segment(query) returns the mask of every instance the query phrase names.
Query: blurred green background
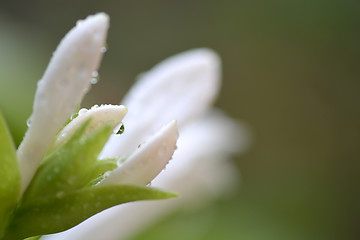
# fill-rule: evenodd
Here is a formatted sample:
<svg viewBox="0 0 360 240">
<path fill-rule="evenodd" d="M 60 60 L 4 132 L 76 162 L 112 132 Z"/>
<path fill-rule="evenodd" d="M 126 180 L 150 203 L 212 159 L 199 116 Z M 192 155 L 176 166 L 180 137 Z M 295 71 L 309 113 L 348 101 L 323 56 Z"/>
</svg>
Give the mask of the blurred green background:
<svg viewBox="0 0 360 240">
<path fill-rule="evenodd" d="M 223 88 L 216 104 L 232 117 L 247 122 L 253 134 L 253 144 L 247 152 L 233 159 L 241 172 L 242 184 L 234 196 L 218 200 L 214 205 L 191 212 L 178 212 L 139 235 L 136 239 L 195 239 L 263 240 L 302 239 L 360 239 L 360 183 L 359 179 L 360 127 L 360 0 L 315 0 L 311 1 L 279 0 L 270 1 L 230 0 L 199 0 L 96 1 L 0 0 L 0 103 L 18 144 L 26 128 L 26 120 L 30 115 L 33 96 L 37 81 L 41 76 L 53 51 L 62 37 L 79 19 L 96 12 L 103 11 L 111 16 L 111 25 L 108 40 L 108 49 L 100 70 L 100 81 L 90 92 L 85 100 L 85 107 L 98 103 L 118 103 L 137 75 L 169 56 L 188 49 L 199 47 L 210 47 L 219 53 L 223 60 Z"/>
</svg>

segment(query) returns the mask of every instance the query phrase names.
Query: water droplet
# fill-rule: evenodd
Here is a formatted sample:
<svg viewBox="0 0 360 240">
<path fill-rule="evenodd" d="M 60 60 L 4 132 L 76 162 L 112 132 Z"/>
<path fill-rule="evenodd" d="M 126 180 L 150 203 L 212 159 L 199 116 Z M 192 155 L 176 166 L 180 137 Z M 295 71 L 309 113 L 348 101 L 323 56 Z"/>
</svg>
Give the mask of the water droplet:
<svg viewBox="0 0 360 240">
<path fill-rule="evenodd" d="M 85 108 L 83 108 L 79 110 L 78 115 L 79 116 L 80 116 L 84 114 L 89 110 Z"/>
<path fill-rule="evenodd" d="M 94 78 L 91 78 L 90 82 L 92 85 L 97 84 L 98 80 L 99 79 L 92 77 Z"/>
<path fill-rule="evenodd" d="M 100 53 L 105 53 L 107 51 L 107 47 L 105 46 L 103 46 L 100 51 L 102 52 Z"/>
<path fill-rule="evenodd" d="M 108 171 L 103 174 L 104 178 L 110 177 L 109 176 L 111 172 L 112 171 Z"/>
<path fill-rule="evenodd" d="M 116 162 L 118 167 L 119 167 L 126 161 L 126 157 L 120 157 L 119 160 L 118 158 Z"/>
<path fill-rule="evenodd" d="M 77 113 L 73 113 L 70 118 L 72 120 L 76 118 L 79 114 Z"/>
<path fill-rule="evenodd" d="M 97 71 L 93 71 L 95 72 L 92 72 L 92 76 L 93 78 L 97 78 L 99 75 Z"/>
<path fill-rule="evenodd" d="M 123 123 L 120 123 L 113 131 L 114 134 L 119 135 L 123 134 L 125 130 L 125 128 Z"/>
<path fill-rule="evenodd" d="M 98 71 L 94 71 L 93 73 L 92 71 L 92 77 L 90 81 L 91 84 L 96 84 L 99 80 L 99 75 Z"/>
<path fill-rule="evenodd" d="M 28 118 L 26 123 L 29 128 L 31 124 L 31 117 Z"/>
</svg>

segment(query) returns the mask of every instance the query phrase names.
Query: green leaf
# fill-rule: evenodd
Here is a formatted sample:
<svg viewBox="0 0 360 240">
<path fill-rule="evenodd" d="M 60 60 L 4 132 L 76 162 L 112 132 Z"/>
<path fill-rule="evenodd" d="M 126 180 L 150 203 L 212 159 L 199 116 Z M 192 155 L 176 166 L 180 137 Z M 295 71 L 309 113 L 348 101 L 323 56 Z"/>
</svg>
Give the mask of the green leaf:
<svg viewBox="0 0 360 240">
<path fill-rule="evenodd" d="M 117 185 L 113 186 L 95 186 L 86 188 L 54 197 L 40 198 L 33 202 L 30 202 L 18 208 L 13 216 L 12 220 L 9 225 L 7 233 L 4 240 L 15 240 L 22 239 L 27 237 L 54 233 L 68 229 L 76 225 L 95 214 L 106 209 L 119 204 L 137 200 L 154 199 L 162 199 L 171 198 L 177 196 L 176 194 L 163 191 L 148 187 L 143 187 L 123 185 Z"/>
<path fill-rule="evenodd" d="M 81 188 L 87 185 L 93 178 L 97 178 L 94 173 L 99 173 L 100 169 L 105 169 L 111 168 L 102 166 L 96 158 L 102 149 L 112 131 L 110 127 L 105 125 L 100 127 L 89 135 L 84 134 L 89 123 L 89 120 L 79 127 L 70 139 L 53 152 L 46 156 L 35 175 L 23 198 L 23 202 L 32 201 L 33 198 L 45 198 L 49 196 L 54 196 L 60 193 L 70 192 Z"/>
<path fill-rule="evenodd" d="M 19 192 L 20 186 L 20 175 L 17 161 L 16 156 L 15 148 L 9 131 L 6 125 L 5 121 L 1 112 L 0 113 L 0 174 L 1 178 L 0 185 L 0 238 L 2 236 L 6 222 L 9 216 L 16 204 L 17 198 Z"/>
</svg>

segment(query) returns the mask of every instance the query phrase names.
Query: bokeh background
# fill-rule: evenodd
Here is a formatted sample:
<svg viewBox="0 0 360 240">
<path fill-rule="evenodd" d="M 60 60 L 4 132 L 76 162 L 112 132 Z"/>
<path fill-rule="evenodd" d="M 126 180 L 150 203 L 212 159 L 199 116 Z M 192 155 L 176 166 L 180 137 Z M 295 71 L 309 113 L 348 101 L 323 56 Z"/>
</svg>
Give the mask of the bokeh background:
<svg viewBox="0 0 360 240">
<path fill-rule="evenodd" d="M 240 240 L 325 239 L 360 239 L 360 182 L 359 178 L 360 128 L 360 1 L 356 0 L 254 0 L 198 0 L 96 1 L 0 0 L 0 105 L 11 127 L 17 143 L 21 141 L 31 109 L 32 101 L 37 81 L 41 76 L 53 51 L 64 34 L 75 24 L 76 20 L 102 10 L 111 16 L 111 25 L 108 40 L 108 49 L 100 70 L 100 81 L 90 92 L 85 100 L 84 107 L 99 103 L 118 103 L 138 74 L 148 69 L 161 60 L 176 53 L 196 47 L 209 47 L 218 52 L 223 59 L 223 86 L 216 106 L 221 108 L 232 117 L 243 121 L 250 127 L 253 137 L 252 145 L 246 152 L 232 159 L 241 173 L 241 186 L 233 195 L 217 200 L 214 204 L 192 211 L 179 211 L 138 235 L 135 239 L 173 239 L 201 240 L 216 239 Z"/>
</svg>

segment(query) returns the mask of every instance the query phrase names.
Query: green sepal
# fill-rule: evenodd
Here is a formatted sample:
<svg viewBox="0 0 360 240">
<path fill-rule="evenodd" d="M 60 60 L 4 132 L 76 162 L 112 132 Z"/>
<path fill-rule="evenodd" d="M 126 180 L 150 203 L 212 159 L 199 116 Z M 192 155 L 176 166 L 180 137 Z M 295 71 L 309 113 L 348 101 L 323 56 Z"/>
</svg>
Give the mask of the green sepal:
<svg viewBox="0 0 360 240">
<path fill-rule="evenodd" d="M 100 172 L 98 168 L 99 164 L 97 158 L 98 155 L 102 149 L 112 131 L 111 127 L 106 125 L 100 127 L 89 135 L 85 133 L 86 129 L 89 124 L 90 119 L 78 128 L 70 139 L 53 152 L 46 156 L 44 160 L 40 166 L 28 188 L 24 194 L 22 201 L 25 203 L 36 198 L 43 198 L 49 196 L 53 196 L 62 192 L 74 191 L 83 187 L 93 180 L 94 176 L 94 172 Z"/>
<path fill-rule="evenodd" d="M 174 197 L 178 194 L 171 193 L 148 187 L 144 187 L 124 185 L 109 185 L 107 186 L 94 186 L 67 193 L 45 198 L 39 198 L 22 206 L 17 209 L 13 217 L 4 240 L 15 240 L 22 239 L 27 237 L 54 233 L 66 230 L 76 225 L 95 214 L 106 209 L 116 205 L 132 201 L 154 199 L 165 199 Z"/>
<path fill-rule="evenodd" d="M 104 174 L 107 172 L 114 170 L 117 166 L 117 159 L 104 159 L 102 160 L 98 160 L 95 165 L 91 174 L 90 178 L 92 179 L 87 185 L 89 186 L 94 185 L 104 179 Z"/>
<path fill-rule="evenodd" d="M 19 195 L 20 183 L 20 175 L 16 156 L 15 147 L 3 116 L 0 110 L 0 175 L 1 179 L 0 184 L 0 240 L 3 233 L 7 220 L 9 216 L 16 204 L 18 193 Z"/>
</svg>

